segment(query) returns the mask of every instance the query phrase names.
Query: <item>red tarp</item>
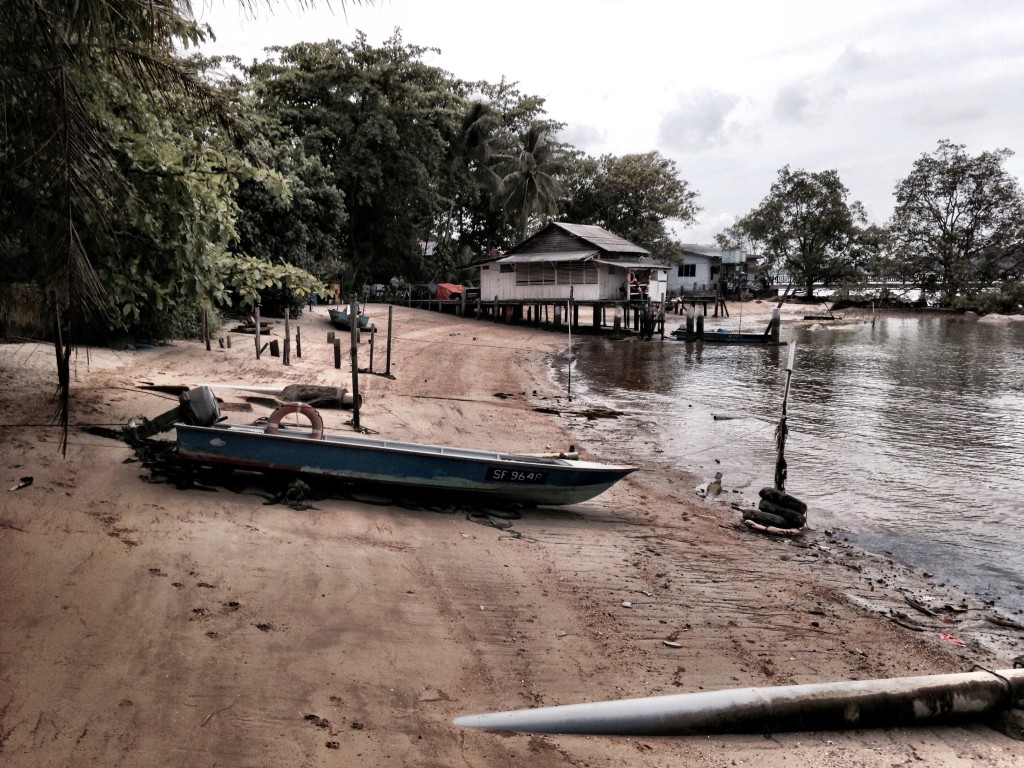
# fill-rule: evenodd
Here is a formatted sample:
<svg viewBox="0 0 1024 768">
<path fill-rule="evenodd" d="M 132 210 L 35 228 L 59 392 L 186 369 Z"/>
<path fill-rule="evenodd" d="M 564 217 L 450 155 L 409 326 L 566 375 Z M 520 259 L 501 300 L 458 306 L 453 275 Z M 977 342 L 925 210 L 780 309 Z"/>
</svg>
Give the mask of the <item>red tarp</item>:
<svg viewBox="0 0 1024 768">
<path fill-rule="evenodd" d="M 450 299 L 456 299 L 460 297 L 464 290 L 462 284 L 438 283 L 435 290 L 434 298 L 443 300 Z"/>
</svg>

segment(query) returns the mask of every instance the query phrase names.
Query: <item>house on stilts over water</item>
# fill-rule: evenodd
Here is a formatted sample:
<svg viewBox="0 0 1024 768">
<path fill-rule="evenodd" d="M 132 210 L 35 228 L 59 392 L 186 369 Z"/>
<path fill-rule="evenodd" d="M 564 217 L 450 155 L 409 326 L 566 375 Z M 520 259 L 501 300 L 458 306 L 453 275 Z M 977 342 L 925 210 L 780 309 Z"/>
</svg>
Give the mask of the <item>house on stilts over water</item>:
<svg viewBox="0 0 1024 768">
<path fill-rule="evenodd" d="M 627 324 L 631 310 L 637 319 L 654 306 L 660 312 L 666 297 L 669 266 L 653 260 L 649 251 L 617 236 L 598 226 L 552 222 L 496 259 L 479 263 L 481 312 L 509 322 L 562 323 L 562 313 L 572 299 L 572 324 L 578 327 L 580 308 L 592 307 L 594 328 L 606 326 L 606 310 L 624 309 Z"/>
</svg>

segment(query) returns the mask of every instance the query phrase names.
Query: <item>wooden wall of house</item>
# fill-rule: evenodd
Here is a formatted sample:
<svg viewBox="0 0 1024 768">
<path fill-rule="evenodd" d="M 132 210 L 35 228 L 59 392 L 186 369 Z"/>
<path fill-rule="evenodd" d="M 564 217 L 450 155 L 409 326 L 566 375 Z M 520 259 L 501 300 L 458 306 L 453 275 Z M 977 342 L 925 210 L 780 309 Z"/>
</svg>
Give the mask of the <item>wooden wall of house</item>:
<svg viewBox="0 0 1024 768">
<path fill-rule="evenodd" d="M 536 301 L 540 302 L 568 300 L 570 287 L 566 284 L 548 285 L 517 285 L 515 271 L 501 272 L 500 265 L 492 263 L 481 267 L 479 284 L 482 302 L 493 301 L 497 295 L 499 301 Z M 608 268 L 603 264 L 599 270 L 597 284 L 578 284 L 572 286 L 574 299 L 578 301 L 617 301 L 621 299 L 620 288 L 624 283 L 627 270 L 619 268 Z M 667 271 L 663 269 L 652 269 L 647 293 L 653 302 L 663 301 L 667 294 Z"/>
</svg>

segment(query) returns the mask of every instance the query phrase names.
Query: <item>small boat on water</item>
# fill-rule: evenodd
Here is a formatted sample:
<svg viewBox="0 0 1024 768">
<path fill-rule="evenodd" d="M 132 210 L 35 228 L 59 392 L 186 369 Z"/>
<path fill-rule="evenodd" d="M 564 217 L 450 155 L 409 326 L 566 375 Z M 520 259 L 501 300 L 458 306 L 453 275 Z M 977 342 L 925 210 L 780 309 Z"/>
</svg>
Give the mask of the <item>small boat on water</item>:
<svg viewBox="0 0 1024 768">
<path fill-rule="evenodd" d="M 265 426 L 222 423 L 217 399 L 209 388 L 202 385 L 181 394 L 179 407 L 140 425 L 130 423 L 125 431 L 130 442 L 175 428 L 179 458 L 189 462 L 268 472 L 290 472 L 333 478 L 346 483 L 381 486 L 411 494 L 434 491 L 467 496 L 498 503 L 515 503 L 531 505 L 564 505 L 587 501 L 603 492 L 638 468 L 551 456 L 537 456 L 397 441 L 354 434 L 324 434 L 321 415 L 307 403 L 288 403 L 276 409 Z M 310 429 L 281 424 L 285 416 L 299 413 L 310 421 Z"/>
<path fill-rule="evenodd" d="M 767 333 L 753 333 L 733 332 L 722 330 L 705 332 L 696 340 L 708 343 L 733 344 L 752 344 L 777 345 L 781 343 Z M 680 340 L 686 340 L 686 328 L 678 328 L 671 334 Z"/>
<path fill-rule="evenodd" d="M 329 308 L 330 323 L 341 330 L 351 330 L 350 318 L 348 309 L 337 309 Z M 368 326 L 369 316 L 361 313 L 358 313 L 357 318 L 358 328 L 364 329 Z"/>
</svg>

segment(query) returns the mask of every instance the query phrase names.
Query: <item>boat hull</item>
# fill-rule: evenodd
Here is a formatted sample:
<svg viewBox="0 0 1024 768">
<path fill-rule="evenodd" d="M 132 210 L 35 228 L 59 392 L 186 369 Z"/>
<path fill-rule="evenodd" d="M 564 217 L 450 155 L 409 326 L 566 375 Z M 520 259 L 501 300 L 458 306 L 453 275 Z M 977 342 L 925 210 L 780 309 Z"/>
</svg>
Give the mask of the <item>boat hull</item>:
<svg viewBox="0 0 1024 768">
<path fill-rule="evenodd" d="M 769 335 L 758 333 L 754 334 L 725 332 L 707 332 L 695 340 L 706 343 L 733 344 L 748 344 L 781 345 Z M 679 329 L 671 333 L 678 339 L 685 341 L 686 337 L 685 330 Z"/>
<path fill-rule="evenodd" d="M 349 319 L 349 313 L 341 310 L 329 309 L 328 311 L 332 325 L 342 330 L 351 330 L 351 325 Z M 360 314 L 357 321 L 359 329 L 364 329 L 368 326 L 369 316 Z"/>
<path fill-rule="evenodd" d="M 183 460 L 262 471 L 285 471 L 334 478 L 351 484 L 382 485 L 412 494 L 432 491 L 472 496 L 498 503 L 518 503 L 530 505 L 563 505 L 591 500 L 637 468 L 558 458 L 539 457 L 378 439 L 354 435 L 325 435 L 317 440 L 308 433 L 283 427 L 276 435 L 265 433 L 263 427 L 221 424 L 208 427 L 176 424 L 178 452 Z"/>
</svg>

